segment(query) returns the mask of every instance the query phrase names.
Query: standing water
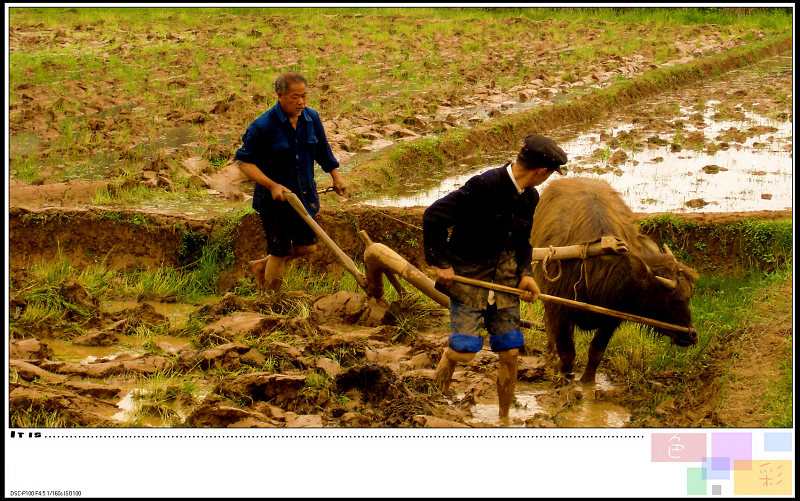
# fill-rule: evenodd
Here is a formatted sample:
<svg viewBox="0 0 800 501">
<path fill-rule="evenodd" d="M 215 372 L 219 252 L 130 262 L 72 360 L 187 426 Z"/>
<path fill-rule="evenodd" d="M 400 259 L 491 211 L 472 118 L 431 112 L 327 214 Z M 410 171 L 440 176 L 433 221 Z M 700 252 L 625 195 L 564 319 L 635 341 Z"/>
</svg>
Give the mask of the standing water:
<svg viewBox="0 0 800 501">
<path fill-rule="evenodd" d="M 570 158 L 568 177 L 586 177 L 603 179 L 616 189 L 634 212 L 643 213 L 670 212 L 680 213 L 773 210 L 791 210 L 793 201 L 792 121 L 772 121 L 751 113 L 744 113 L 746 121 L 716 121 L 712 118 L 714 101 L 708 101 L 703 117 L 704 127 L 700 128 L 687 121 L 682 135 L 703 134 L 706 144 L 722 145 L 715 152 L 707 148 L 697 151 L 676 147 L 672 137 L 652 134 L 646 141 L 636 141 L 646 146 L 614 150 L 608 142 L 622 133 L 629 133 L 635 126 L 628 124 L 614 127 L 607 136 L 596 133 L 587 133 L 560 143 Z M 427 190 L 403 196 L 385 196 L 365 201 L 365 205 L 400 207 L 426 206 L 461 186 L 470 178 L 502 164 L 483 165 L 471 172 L 444 179 L 436 186 Z M 763 131 L 733 145 L 725 139 L 747 129 Z M 551 180 L 561 176 L 553 176 L 537 189 L 543 191 Z"/>
<path fill-rule="evenodd" d="M 553 387 L 552 382 L 535 382 L 517 381 L 515 391 L 515 404 L 510 409 L 508 426 L 513 427 L 539 426 L 543 422 L 551 422 L 560 427 L 571 428 L 621 428 L 630 418 L 630 414 L 622 405 L 601 399 L 603 395 L 617 390 L 602 373 L 598 373 L 596 383 L 585 385 L 576 383 L 577 386 L 564 388 L 567 396 L 560 402 L 552 402 Z M 492 426 L 502 425 L 498 417 L 498 406 L 496 402 L 477 403 L 470 408 L 474 422 Z"/>
</svg>

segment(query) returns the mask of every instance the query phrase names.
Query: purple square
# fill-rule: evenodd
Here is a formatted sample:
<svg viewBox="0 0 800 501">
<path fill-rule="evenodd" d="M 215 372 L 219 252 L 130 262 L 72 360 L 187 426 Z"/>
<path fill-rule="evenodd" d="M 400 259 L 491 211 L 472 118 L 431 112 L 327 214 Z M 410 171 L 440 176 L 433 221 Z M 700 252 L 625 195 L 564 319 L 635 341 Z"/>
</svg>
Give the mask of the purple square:
<svg viewBox="0 0 800 501">
<path fill-rule="evenodd" d="M 711 457 L 715 459 L 720 458 L 728 458 L 729 464 L 734 465 L 733 470 L 751 469 L 744 465 L 749 465 L 752 458 L 752 433 L 747 432 L 741 433 L 711 433 L 711 440 L 712 444 L 711 451 Z M 736 460 L 747 460 L 737 463 Z"/>
</svg>

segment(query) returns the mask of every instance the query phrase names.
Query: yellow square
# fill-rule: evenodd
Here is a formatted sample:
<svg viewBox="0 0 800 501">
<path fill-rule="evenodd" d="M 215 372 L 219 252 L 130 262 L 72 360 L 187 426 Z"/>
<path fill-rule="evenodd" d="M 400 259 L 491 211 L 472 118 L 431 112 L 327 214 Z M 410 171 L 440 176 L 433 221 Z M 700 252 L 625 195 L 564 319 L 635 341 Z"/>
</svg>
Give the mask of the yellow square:
<svg viewBox="0 0 800 501">
<path fill-rule="evenodd" d="M 734 495 L 791 495 L 792 489 L 792 460 L 757 460 L 734 460 L 733 470 L 734 482 Z"/>
</svg>

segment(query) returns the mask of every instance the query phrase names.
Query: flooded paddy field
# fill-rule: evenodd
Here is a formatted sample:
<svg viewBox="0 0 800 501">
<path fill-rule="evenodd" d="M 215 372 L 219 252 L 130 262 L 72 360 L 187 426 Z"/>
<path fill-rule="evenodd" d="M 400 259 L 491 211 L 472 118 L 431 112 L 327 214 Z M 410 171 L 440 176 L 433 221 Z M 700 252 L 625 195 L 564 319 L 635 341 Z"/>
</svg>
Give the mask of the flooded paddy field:
<svg viewBox="0 0 800 501">
<path fill-rule="evenodd" d="M 700 240 L 749 219 L 764 223 L 791 220 L 793 207 L 792 58 L 784 54 L 609 113 L 601 120 L 544 131 L 558 140 L 570 157 L 569 175 L 607 179 L 637 215 L 672 214 L 703 223 L 704 232 L 689 233 L 672 249 L 690 256 L 705 276 L 697 303 L 705 309 L 705 344 L 684 351 L 635 326 L 626 326 L 591 386 L 561 380 L 546 352 L 540 305 L 523 309 L 529 321 L 509 424 L 497 421 L 496 356 L 487 349 L 456 372 L 450 394 L 433 388 L 433 373 L 449 334 L 446 311 L 419 294 L 401 295 L 387 283 L 385 303 L 368 299 L 325 250 L 296 264 L 279 294 L 259 294 L 247 272 L 247 262 L 264 254 L 259 221 L 248 209 L 252 187 L 209 160 L 203 139 L 235 137 L 229 123 L 179 126 L 158 116 L 161 131 L 136 130 L 148 147 L 130 152 L 142 165 L 125 189 L 161 189 L 166 196 L 121 203 L 97 195 L 118 189 L 108 178 L 120 156 L 95 157 L 67 179 L 60 178 L 62 164 L 30 183 L 11 175 L 9 325 L 10 420 L 14 427 L 81 427 L 446 428 L 519 427 L 576 428 L 669 427 L 758 427 L 770 422 L 772 411 L 756 404 L 766 382 L 780 380 L 786 340 L 792 338 L 791 271 L 765 284 L 752 307 L 724 338 L 719 318 L 731 305 L 705 306 L 725 295 L 718 269 L 743 270 L 747 258 L 729 242 Z M 322 197 L 321 225 L 361 266 L 357 229 L 365 229 L 425 271 L 421 253 L 421 210 L 477 173 L 512 159 L 517 150 L 498 151 L 487 145 L 484 160 L 454 177 L 400 180 L 412 189 L 388 187 L 386 196 Z M 476 103 L 440 102 L 436 108 L 457 126 L 470 125 L 470 116 L 485 119 L 568 100 L 573 86 L 555 86 L 545 92 L 539 87 L 494 94 L 475 91 Z M 346 174 L 356 175 L 361 158 L 398 143 L 398 129 L 378 135 L 388 125 L 373 118 L 354 148 L 342 116 L 329 125 Z M 45 124 L 34 124 L 35 134 L 16 119 L 9 153 L 16 165 L 48 155 L 53 137 Z M 196 197 L 168 174 L 179 167 L 204 190 Z M 649 68 L 644 57 L 631 57 L 619 64 L 629 76 Z M 216 248 L 221 269 L 206 278 L 198 271 Z M 225 217 L 238 215 L 228 240 L 213 240 Z M 725 378 L 750 382 L 723 396 L 715 382 Z M 120 135 L 110 113 L 94 124 L 114 138 Z M 760 262 L 786 264 L 788 256 L 765 254 Z M 46 103 L 30 89 L 20 102 Z M 610 83 L 611 77 L 598 71 L 597 89 Z M 196 295 L 186 293 L 200 282 L 211 284 Z M 726 48 L 703 37 L 711 51 Z M 691 360 L 703 360 L 704 371 L 695 371 Z M 414 133 L 420 137 L 437 130 L 430 126 Z M 133 107 L 126 114 L 142 126 Z M 15 118 L 25 114 L 22 106 L 13 109 Z M 728 366 L 739 359 L 738 373 Z M 585 349 L 576 364 L 585 364 Z"/>
<path fill-rule="evenodd" d="M 600 121 L 549 132 L 569 155 L 568 175 L 603 179 L 615 188 L 635 213 L 672 213 L 774 211 L 792 210 L 793 200 L 793 120 L 790 107 L 791 100 L 792 58 L 779 56 L 760 63 L 755 67 L 732 71 L 720 79 L 702 83 L 676 93 L 639 103 L 629 109 L 612 110 Z M 517 151 L 509 151 L 503 159 L 436 182 L 435 186 L 416 190 L 414 194 L 394 194 L 369 199 L 364 203 L 382 207 L 426 206 L 463 184 L 470 177 L 513 160 Z M 546 189 L 549 179 L 538 190 Z"/>
</svg>

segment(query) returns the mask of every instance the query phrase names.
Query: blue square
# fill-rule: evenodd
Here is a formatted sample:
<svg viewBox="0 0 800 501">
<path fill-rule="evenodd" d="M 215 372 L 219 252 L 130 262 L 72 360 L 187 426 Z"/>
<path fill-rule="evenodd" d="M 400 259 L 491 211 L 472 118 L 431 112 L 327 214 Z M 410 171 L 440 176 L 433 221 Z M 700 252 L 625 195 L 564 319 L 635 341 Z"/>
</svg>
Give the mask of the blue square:
<svg viewBox="0 0 800 501">
<path fill-rule="evenodd" d="M 764 451 L 783 452 L 792 452 L 792 433 L 788 432 L 765 432 L 764 437 Z"/>
<path fill-rule="evenodd" d="M 726 457 L 704 457 L 702 467 L 702 479 L 726 480 L 730 478 L 730 458 Z"/>
</svg>

